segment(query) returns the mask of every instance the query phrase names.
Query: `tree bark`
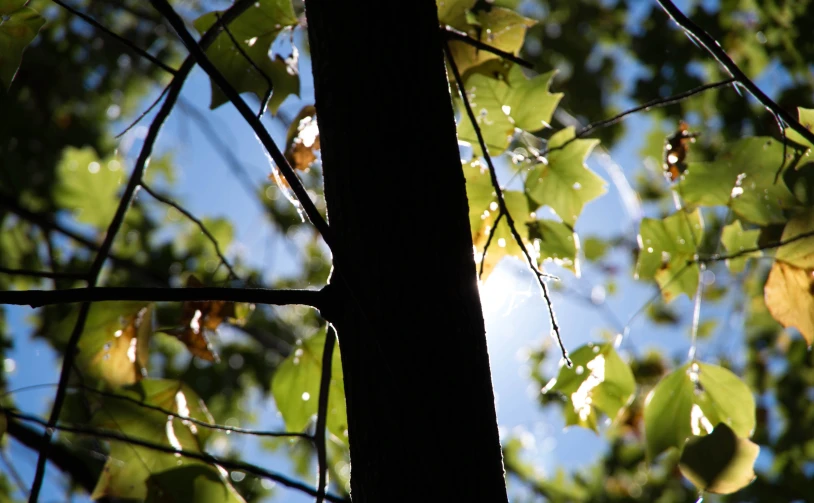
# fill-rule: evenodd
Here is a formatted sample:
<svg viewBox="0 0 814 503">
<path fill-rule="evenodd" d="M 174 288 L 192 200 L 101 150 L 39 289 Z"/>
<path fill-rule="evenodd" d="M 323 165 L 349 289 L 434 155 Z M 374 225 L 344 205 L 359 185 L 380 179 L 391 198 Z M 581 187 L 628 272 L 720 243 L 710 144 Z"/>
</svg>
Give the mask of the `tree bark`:
<svg viewBox="0 0 814 503">
<path fill-rule="evenodd" d="M 407 2 L 308 0 L 306 4 L 329 221 L 336 251 L 334 271 L 331 282 L 339 308 L 332 320 L 338 330 L 345 381 L 351 458 L 351 494 L 354 502 L 417 501 L 507 501 L 483 318 L 478 292 L 463 172 L 461 166 L 434 0 L 414 0 Z"/>
</svg>

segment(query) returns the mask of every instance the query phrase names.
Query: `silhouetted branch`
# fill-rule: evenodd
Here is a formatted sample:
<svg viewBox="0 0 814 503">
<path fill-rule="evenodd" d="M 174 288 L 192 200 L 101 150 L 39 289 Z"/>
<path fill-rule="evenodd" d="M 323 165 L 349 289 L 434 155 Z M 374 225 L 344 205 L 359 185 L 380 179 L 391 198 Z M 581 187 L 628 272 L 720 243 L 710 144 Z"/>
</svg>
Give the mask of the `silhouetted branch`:
<svg viewBox="0 0 814 503">
<path fill-rule="evenodd" d="M 114 399 L 126 401 L 146 409 L 152 410 L 193 423 L 199 426 L 210 429 L 262 437 L 280 437 L 303 438 L 309 440 L 313 440 L 312 436 L 305 433 L 289 432 L 279 432 L 247 429 L 210 423 L 185 415 L 179 414 L 167 409 L 151 404 L 146 403 L 129 396 L 99 390 L 86 386 L 79 386 L 79 388 L 87 392 Z"/>
<path fill-rule="evenodd" d="M 489 247 L 492 241 L 497 228 L 504 214 L 501 208 L 495 220 L 487 238 L 484 248 L 479 267 L 478 279 L 482 278 L 482 275 L 484 270 L 484 266 Z"/>
<path fill-rule="evenodd" d="M 149 107 L 145 110 L 122 131 L 115 136 L 117 139 L 121 137 L 129 131 L 134 127 L 145 117 L 160 103 L 163 98 L 169 91 L 172 84 L 170 83 L 164 88 L 159 96 L 153 101 Z"/>
<path fill-rule="evenodd" d="M 172 302 L 207 301 L 221 301 L 276 305 L 304 305 L 320 309 L 325 307 L 327 295 L 320 290 L 273 290 L 257 288 L 202 287 L 194 288 L 109 287 L 89 287 L 71 289 L 53 290 L 0 291 L 0 304 L 15 305 L 25 305 L 35 308 L 47 305 L 117 301 Z"/>
<path fill-rule="evenodd" d="M 6 409 L 0 409 L 8 416 L 19 420 L 38 424 L 45 427 L 76 434 L 101 439 L 124 442 L 128 444 L 142 447 L 156 451 L 198 460 L 230 470 L 241 471 L 258 477 L 272 480 L 284 486 L 298 490 L 312 496 L 316 496 L 317 492 L 314 488 L 283 475 L 246 462 L 217 457 L 204 452 L 194 452 L 157 444 L 133 437 L 114 431 L 92 428 L 76 425 L 69 426 L 56 424 L 52 426 L 47 422 L 37 417 Z M 326 500 L 337 503 L 344 503 L 348 501 L 343 498 L 330 493 L 325 496 Z"/>
<path fill-rule="evenodd" d="M 73 240 L 78 243 L 91 250 L 99 251 L 99 244 L 87 238 L 76 232 L 69 229 L 54 221 L 50 215 L 42 213 L 35 212 L 23 207 L 17 202 L 7 195 L 0 194 L 0 208 L 11 212 L 23 219 L 36 225 L 46 231 L 54 231 Z M 108 256 L 116 265 L 133 271 L 143 275 L 160 283 L 166 283 L 166 277 L 159 277 L 153 270 L 112 253 Z"/>
<path fill-rule="evenodd" d="M 808 231 L 787 239 L 751 248 L 747 248 L 731 254 L 715 254 L 708 256 L 700 256 L 695 259 L 687 261 L 687 264 L 716 262 L 733 259 L 754 253 L 779 248 L 788 244 L 807 238 L 814 237 L 814 231 Z"/>
<path fill-rule="evenodd" d="M 110 37 L 119 42 L 134 52 L 139 56 L 149 61 L 166 72 L 174 75 L 177 71 L 166 64 L 143 49 L 142 49 L 129 40 L 117 34 L 86 14 L 79 11 L 60 0 L 50 0 L 69 12 L 78 17 Z"/>
<path fill-rule="evenodd" d="M 504 51 L 489 45 L 477 39 L 471 37 L 465 33 L 448 26 L 443 26 L 442 30 L 447 40 L 453 40 L 462 42 L 489 53 L 494 54 L 502 58 L 513 62 L 529 69 L 533 69 L 534 65 L 530 62 L 519 57 L 509 52 Z"/>
<path fill-rule="evenodd" d="M 141 186 L 147 193 L 157 200 L 175 209 L 197 225 L 201 231 L 212 243 L 216 253 L 220 259 L 223 265 L 227 267 L 231 279 L 239 279 L 239 277 L 221 250 L 217 240 L 207 228 L 202 221 L 197 218 L 191 213 L 174 201 L 162 195 L 157 193 L 142 180 Z"/>
<path fill-rule="evenodd" d="M 315 429 L 315 439 L 318 461 L 318 482 L 316 503 L 323 503 L 325 496 L 327 484 L 327 474 L 326 431 L 330 385 L 332 374 L 332 366 L 333 354 L 336 342 L 336 333 L 333 326 L 329 325 L 323 350 L 322 359 L 317 419 Z"/>
<path fill-rule="evenodd" d="M 682 13 L 671 0 L 655 0 L 679 26 L 686 33 L 700 45 L 742 86 L 748 91 L 765 107 L 774 115 L 779 118 L 808 141 L 814 144 L 814 133 L 800 123 L 786 111 L 764 93 L 752 82 L 724 51 L 721 46 L 712 36 Z"/>
<path fill-rule="evenodd" d="M 453 58 L 448 42 L 444 41 L 444 49 L 454 77 L 460 95 L 468 117 L 471 122 L 489 169 L 492 186 L 495 191 L 500 212 L 504 214 L 510 230 L 516 242 L 521 249 L 531 270 L 534 274 L 541 289 L 549 312 L 552 328 L 561 350 L 564 359 L 569 367 L 573 365 L 562 340 L 559 327 L 553 307 L 548 288 L 543 278 L 544 274 L 539 271 L 534 260 L 530 255 L 522 239 L 517 230 L 513 219 L 506 205 L 502 190 L 498 181 L 496 171 L 483 136 L 482 132 L 465 91 L 461 75 Z"/>
<path fill-rule="evenodd" d="M 282 174 L 296 196 L 305 214 L 316 228 L 336 257 L 337 250 L 333 250 L 333 242 L 329 226 L 317 209 L 295 172 L 260 121 L 234 88 L 209 59 L 190 34 L 182 20 L 166 0 L 150 0 L 152 5 L 164 16 L 176 32 L 194 59 L 233 104 L 244 119 L 250 126 Z"/>
<path fill-rule="evenodd" d="M 181 91 L 184 82 L 194 66 L 195 61 L 188 57 L 176 72 L 165 101 L 153 120 L 145 138 L 134 168 L 103 241 L 88 273 L 87 279 L 88 285 L 95 286 L 103 266 L 110 252 L 115 238 L 122 225 L 127 211 L 140 184 L 162 125 L 169 115 Z M 34 480 L 32 485 L 29 503 L 37 503 L 42 484 L 44 479 L 48 450 L 53 431 L 65 400 L 67 387 L 76 356 L 76 350 L 90 310 L 91 302 L 83 302 L 80 307 L 75 325 L 66 346 L 58 386 L 47 427 L 43 436 L 44 442 L 38 458 Z M 239 0 L 225 12 L 223 18 L 209 29 L 201 39 L 201 45 L 206 48 L 219 33 L 222 23 L 228 23 L 255 2 L 247 0 Z M 203 52 L 196 44 L 196 50 Z"/>
<path fill-rule="evenodd" d="M 258 119 L 261 118 L 266 109 L 267 104 L 273 91 L 273 83 L 269 76 L 265 73 L 245 51 L 235 38 L 227 26 L 224 26 L 224 30 L 236 49 L 241 55 L 252 67 L 257 73 L 263 77 L 267 84 L 267 90 L 262 99 L 261 98 L 260 108 L 257 115 Z M 220 14 L 215 12 L 216 19 L 220 19 Z"/>
<path fill-rule="evenodd" d="M 725 80 L 700 86 L 684 92 L 664 98 L 658 98 L 641 105 L 625 111 L 610 118 L 588 124 L 576 133 L 575 138 L 581 138 L 597 129 L 601 129 L 619 123 L 627 116 L 640 111 L 649 111 L 650 109 L 663 107 L 678 103 L 705 91 L 726 86 L 736 81 L 733 77 Z"/>
</svg>

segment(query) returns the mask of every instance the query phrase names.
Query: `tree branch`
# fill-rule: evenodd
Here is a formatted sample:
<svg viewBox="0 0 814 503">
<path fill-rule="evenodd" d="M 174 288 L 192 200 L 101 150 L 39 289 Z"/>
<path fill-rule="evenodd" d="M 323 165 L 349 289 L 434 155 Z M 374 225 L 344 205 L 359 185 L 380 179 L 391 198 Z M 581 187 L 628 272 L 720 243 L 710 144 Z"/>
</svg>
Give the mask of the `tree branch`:
<svg viewBox="0 0 814 503">
<path fill-rule="evenodd" d="M 778 117 L 790 127 L 814 145 L 814 133 L 800 123 L 786 111 L 764 93 L 752 82 L 724 51 L 721 46 L 712 36 L 682 13 L 671 0 L 655 0 L 678 25 L 689 36 L 705 49 L 735 80 L 739 84 L 752 94 L 756 99 L 776 117 Z"/>
<path fill-rule="evenodd" d="M 183 288 L 117 287 L 90 287 L 73 289 L 51 290 L 0 291 L 0 304 L 15 305 L 26 305 L 36 309 L 45 305 L 115 301 L 177 302 L 200 301 L 221 301 L 276 305 L 307 305 L 319 310 L 325 307 L 327 294 L 320 290 L 275 290 L 256 288 L 237 288 L 215 287 Z"/>
<path fill-rule="evenodd" d="M 166 415 L 181 419 L 205 428 L 222 431 L 231 432 L 261 437 L 282 437 L 301 438 L 309 440 L 313 440 L 312 436 L 306 433 L 290 432 L 281 432 L 247 429 L 210 423 L 186 415 L 180 414 L 164 408 L 138 400 L 132 397 L 115 393 L 99 390 L 86 386 L 78 386 L 82 390 L 105 397 L 129 402 L 143 408 L 156 411 Z"/>
<path fill-rule="evenodd" d="M 181 91 L 184 82 L 194 66 L 194 60 L 188 57 L 176 72 L 166 99 L 150 126 L 132 173 L 120 201 L 113 219 L 108 227 L 105 237 L 93 262 L 87 277 L 88 284 L 95 287 L 103 266 L 110 252 L 115 238 L 122 225 L 127 211 L 140 184 L 154 145 L 163 124 L 170 113 Z M 67 387 L 76 356 L 76 350 L 90 310 L 91 302 L 84 302 L 79 309 L 76 323 L 66 346 L 57 391 L 44 435 L 43 447 L 40 452 L 30 496 L 29 503 L 37 503 L 45 473 L 48 450 L 54 427 L 59 417 L 66 395 Z M 213 25 L 203 36 L 200 42 L 205 48 L 215 39 L 223 23 L 228 23 L 253 4 L 252 0 L 240 0 L 224 13 L 223 19 Z"/>
<path fill-rule="evenodd" d="M 465 33 L 449 26 L 442 26 L 442 31 L 446 39 L 462 42 L 489 53 L 494 54 L 502 58 L 515 63 L 529 69 L 533 69 L 534 65 L 530 62 L 519 57 L 509 52 L 504 51 L 489 45 L 477 39 L 471 37 Z"/>
<path fill-rule="evenodd" d="M 337 251 L 333 249 L 333 242 L 329 226 L 309 197 L 304 187 L 295 172 L 260 121 L 230 83 L 214 65 L 195 41 L 187 29 L 183 21 L 166 0 L 150 0 L 152 5 L 164 16 L 176 32 L 194 59 L 232 103 L 257 136 L 295 194 L 305 214 L 316 228 L 336 257 Z"/>
<path fill-rule="evenodd" d="M 80 18 L 103 33 L 109 36 L 134 52 L 139 56 L 145 59 L 170 74 L 174 75 L 177 71 L 151 54 L 136 45 L 131 41 L 119 35 L 86 14 L 79 11 L 60 0 L 50 0 L 54 3 L 58 5 L 67 11 Z"/>
<path fill-rule="evenodd" d="M 629 109 L 610 118 L 588 124 L 575 134 L 575 139 L 582 138 L 597 129 L 601 129 L 619 123 L 627 116 L 640 111 L 649 111 L 650 109 L 663 107 L 678 103 L 690 97 L 708 90 L 726 86 L 735 82 L 734 77 L 717 82 L 703 85 L 681 93 L 664 98 L 660 98 L 654 99 L 642 105 Z"/>
<path fill-rule="evenodd" d="M 330 385 L 332 374 L 332 364 L 333 354 L 336 342 L 336 332 L 333 326 L 329 325 L 323 350 L 321 372 L 320 387 L 318 401 L 318 411 L 315 429 L 315 439 L 318 461 L 318 483 L 316 503 L 323 503 L 325 496 L 327 484 L 327 474 L 326 431 Z"/>
<path fill-rule="evenodd" d="M 505 216 L 507 223 L 516 242 L 521 249 L 531 270 L 534 274 L 541 289 L 548 308 L 553 331 L 560 347 L 564 359 L 569 368 L 573 365 L 562 340 L 549 292 L 548 287 L 543 278 L 543 274 L 537 267 L 535 262 L 530 255 L 522 239 L 517 230 L 516 226 L 503 197 L 503 193 L 498 181 L 496 171 L 481 130 L 464 88 L 463 81 L 447 41 L 444 41 L 444 47 L 445 53 L 449 62 L 456 84 L 467 114 L 475 132 L 489 169 L 491 182 L 497 198 L 497 202 L 501 213 Z"/>
<path fill-rule="evenodd" d="M 49 423 L 37 417 L 6 409 L 0 409 L 8 416 L 19 420 L 36 423 L 47 428 L 52 428 L 62 431 L 107 440 L 124 442 L 133 445 L 161 452 L 198 460 L 210 464 L 220 466 L 228 470 L 235 470 L 244 472 L 255 476 L 272 480 L 284 486 L 301 491 L 312 496 L 317 496 L 317 491 L 313 488 L 283 475 L 249 463 L 217 457 L 204 452 L 196 452 L 178 449 L 168 446 L 156 444 L 115 431 L 98 429 L 75 425 L 71 426 L 59 425 L 49 426 Z M 336 503 L 347 503 L 346 499 L 330 493 L 326 495 L 326 500 Z"/>
<path fill-rule="evenodd" d="M 48 461 L 65 473 L 69 475 L 74 482 L 86 490 L 88 494 L 92 493 L 100 475 L 94 472 L 77 456 L 67 446 L 60 442 L 53 442 L 48 450 Z M 25 446 L 36 452 L 43 452 L 43 434 L 15 420 L 7 420 L 7 434 Z"/>
<path fill-rule="evenodd" d="M 157 193 L 142 180 L 141 186 L 147 193 L 157 200 L 175 209 L 197 225 L 201 231 L 212 243 L 216 253 L 220 259 L 222 264 L 227 267 L 231 279 L 239 279 L 239 277 L 228 260 L 221 251 L 218 241 L 211 233 L 203 223 L 190 212 L 169 198 Z"/>
<path fill-rule="evenodd" d="M 494 222 L 486 241 L 480 263 L 478 275 L 478 278 L 481 279 L 484 271 L 484 267 L 487 254 L 491 243 L 501 220 L 505 216 L 501 208 Z"/>
</svg>

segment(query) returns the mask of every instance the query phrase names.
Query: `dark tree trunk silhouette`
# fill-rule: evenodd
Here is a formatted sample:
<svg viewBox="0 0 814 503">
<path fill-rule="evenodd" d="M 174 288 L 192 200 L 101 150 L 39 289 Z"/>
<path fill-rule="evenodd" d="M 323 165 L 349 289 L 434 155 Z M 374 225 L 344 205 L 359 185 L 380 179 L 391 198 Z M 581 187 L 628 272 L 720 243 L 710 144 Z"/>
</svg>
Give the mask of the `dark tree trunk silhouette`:
<svg viewBox="0 0 814 503">
<path fill-rule="evenodd" d="M 329 220 L 338 254 L 331 283 L 341 308 L 332 321 L 337 326 L 345 378 L 351 454 L 351 489 L 354 502 L 415 501 L 507 501 L 482 312 L 477 288 L 464 179 L 457 144 L 453 110 L 447 81 L 435 2 L 431 0 L 404 2 L 308 0 L 306 4 Z"/>
</svg>

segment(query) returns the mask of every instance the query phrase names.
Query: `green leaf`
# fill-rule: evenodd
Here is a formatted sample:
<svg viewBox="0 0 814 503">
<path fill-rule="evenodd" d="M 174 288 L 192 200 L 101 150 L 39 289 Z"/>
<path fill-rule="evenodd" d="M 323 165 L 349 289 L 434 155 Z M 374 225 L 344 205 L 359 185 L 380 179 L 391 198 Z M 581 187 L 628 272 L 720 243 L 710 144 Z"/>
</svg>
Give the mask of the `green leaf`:
<svg viewBox="0 0 814 503">
<path fill-rule="evenodd" d="M 640 226 L 639 245 L 640 250 L 636 270 L 636 278 L 641 279 L 655 279 L 661 288 L 664 299 L 668 302 L 683 293 L 692 298 L 696 291 L 699 277 L 699 269 L 697 264 L 687 265 L 696 255 L 696 246 L 703 238 L 703 226 L 700 211 L 696 209 L 693 213 L 679 212 L 663 219 L 644 218 Z"/>
<path fill-rule="evenodd" d="M 662 379 L 645 399 L 644 420 L 648 456 L 652 459 L 671 447 L 681 450 L 689 437 L 710 433 L 718 423 L 726 423 L 740 437 L 749 437 L 755 428 L 755 402 L 751 391 L 748 386 L 729 370 L 714 365 L 701 363 L 690 363 L 679 368 Z"/>
<path fill-rule="evenodd" d="M 148 493 L 145 503 L 166 503 L 183 501 L 197 503 L 244 503 L 244 500 L 225 478 L 225 470 L 223 474 L 214 467 L 201 463 L 187 462 L 186 466 L 170 469 L 150 476 L 147 481 Z"/>
<path fill-rule="evenodd" d="M 272 379 L 272 391 L 278 410 L 282 415 L 288 431 L 300 432 L 305 430 L 311 420 L 317 413 L 323 351 L 327 331 L 324 330 L 311 338 L 298 342 L 297 348 L 277 369 Z M 330 432 L 341 439 L 347 439 L 347 422 L 343 376 L 338 345 L 334 350 L 329 395 L 327 427 Z"/>
<path fill-rule="evenodd" d="M 783 211 L 794 206 L 797 200 L 783 183 L 774 183 L 775 175 L 783 158 L 784 150 L 782 143 L 768 137 L 755 137 L 740 140 L 725 147 L 713 162 L 689 162 L 688 167 L 681 180 L 674 188 L 687 205 L 714 206 L 718 205 L 729 206 L 735 214 L 747 221 L 763 226 L 773 223 L 782 223 L 787 221 Z M 786 152 L 787 160 L 795 155 L 794 149 L 790 145 Z"/>
<path fill-rule="evenodd" d="M 548 145 L 549 151 L 547 162 L 536 165 L 528 174 L 525 184 L 526 192 L 536 204 L 549 206 L 566 223 L 573 227 L 585 204 L 607 192 L 604 180 L 584 165 L 584 161 L 592 149 L 598 144 L 598 140 L 589 140 L 575 139 L 574 127 L 569 127 L 555 133 L 551 138 Z"/>
<path fill-rule="evenodd" d="M 477 0 L 436 0 L 438 12 L 438 18 L 441 25 L 448 25 L 458 29 L 464 29 L 467 25 L 467 18 L 466 14 L 475 4 Z"/>
<path fill-rule="evenodd" d="M 505 217 L 501 219 L 491 241 L 485 257 L 483 255 L 484 248 L 499 211 L 497 200 L 489 174 L 478 160 L 464 167 L 469 205 L 470 226 L 476 251 L 476 263 L 480 269 L 480 262 L 484 260 L 482 280 L 486 280 L 493 269 L 504 256 L 513 256 L 524 260 L 523 251 L 517 243 Z M 516 229 L 525 242 L 526 224 L 532 220 L 527 199 L 523 193 L 518 191 L 503 191 L 504 200 L 508 210 L 514 220 Z"/>
<path fill-rule="evenodd" d="M 585 258 L 589 261 L 597 261 L 604 257 L 608 251 L 609 246 L 608 242 L 600 238 L 592 236 L 590 236 L 581 241 L 581 245 Z"/>
<path fill-rule="evenodd" d="M 756 248 L 760 232 L 758 229 L 748 230 L 744 230 L 739 219 L 733 222 L 722 229 L 721 242 L 728 254 L 734 254 L 739 253 L 745 250 Z M 726 264 L 733 273 L 739 273 L 746 267 L 747 258 L 752 257 L 758 257 L 762 256 L 762 252 L 758 251 L 754 251 L 735 258 L 726 260 Z"/>
<path fill-rule="evenodd" d="M 779 248 L 775 256 L 777 259 L 800 268 L 809 269 L 814 268 L 814 209 L 810 209 L 794 217 L 786 224 L 781 237 L 781 242 L 789 242 Z"/>
<path fill-rule="evenodd" d="M 36 36 L 47 20 L 34 10 L 25 6 L 27 0 L 0 0 L 0 83 L 5 89 L 9 88 L 17 72 L 22 61 L 23 52 Z"/>
<path fill-rule="evenodd" d="M 810 131 L 814 131 L 814 109 L 806 109 L 802 107 L 798 107 L 798 119 L 800 123 Z M 786 135 L 787 139 L 791 140 L 803 146 L 810 148 L 814 147 L 810 142 L 797 132 L 790 128 L 786 128 Z"/>
<path fill-rule="evenodd" d="M 105 387 L 116 387 L 134 383 L 142 379 L 146 373 L 149 343 L 154 331 L 152 306 L 144 302 L 106 302 L 95 303 L 91 306 L 79 344 L 76 364 L 85 380 L 101 381 Z M 66 344 L 77 319 L 79 307 L 76 307 L 73 313 L 57 325 L 52 334 L 52 340 L 59 345 Z"/>
<path fill-rule="evenodd" d="M 95 411 L 90 422 L 93 427 L 119 432 L 125 435 L 158 445 L 196 452 L 200 452 L 203 442 L 210 432 L 204 428 L 156 410 L 148 409 L 132 401 L 90 394 L 84 395 L 100 399 L 93 407 Z M 91 497 L 95 499 L 103 497 L 115 498 L 144 499 L 150 490 L 147 485 L 155 475 L 184 466 L 208 466 L 199 462 L 118 441 L 110 441 L 110 455 Z M 192 389 L 179 381 L 167 380 L 145 380 L 114 392 L 137 402 L 141 402 L 205 422 L 214 422 L 203 402 Z M 168 487 L 161 486 L 162 491 L 170 491 Z"/>
<path fill-rule="evenodd" d="M 578 259 L 579 239 L 570 227 L 561 222 L 545 219 L 526 224 L 529 228 L 529 235 L 532 240 L 539 263 L 549 260 L 573 271 L 577 277 L 581 276 Z"/>
<path fill-rule="evenodd" d="M 252 92 L 262 101 L 269 88 L 267 76 L 273 84 L 273 93 L 267 107 L 274 114 L 288 95 L 299 93 L 299 77 L 296 67 L 277 56 L 273 60 L 268 56 L 272 44 L 282 29 L 296 24 L 297 20 L 290 0 L 261 0 L 229 24 L 229 31 L 234 39 L 240 45 L 235 45 L 228 33 L 224 32 L 220 34 L 206 51 L 207 55 L 239 93 Z M 202 33 L 216 23 L 218 13 L 210 12 L 196 19 L 193 24 L 198 31 Z M 212 95 L 210 106 L 213 109 L 229 101 L 217 85 L 211 83 Z"/>
<path fill-rule="evenodd" d="M 504 80 L 502 74 L 491 76 L 475 73 L 468 77 L 464 87 L 487 146 L 491 155 L 499 155 L 505 151 L 516 128 L 533 132 L 549 126 L 553 113 L 562 97 L 562 93 L 550 93 L 548 89 L 555 72 L 551 72 L 528 79 L 518 65 L 513 65 Z M 477 153 L 481 153 L 476 134 L 467 114 L 463 114 L 458 130 L 460 139 L 471 144 Z"/>
<path fill-rule="evenodd" d="M 467 16 L 464 10 L 464 18 L 467 19 L 468 28 L 464 26 L 459 15 L 453 20 L 459 28 L 467 32 L 470 36 L 505 52 L 517 54 L 523 45 L 527 29 L 537 23 L 534 20 L 524 17 L 512 10 L 496 7 L 489 10 L 482 10 L 473 16 Z M 454 59 L 462 75 L 469 69 L 489 60 L 497 59 L 498 56 L 486 51 L 480 50 L 464 42 L 450 41 L 450 48 Z M 460 8 L 455 7 L 454 11 L 460 12 Z M 449 12 L 453 12 L 452 8 Z"/>
<path fill-rule="evenodd" d="M 123 163 L 115 156 L 102 160 L 92 147 L 77 148 L 73 147 L 65 147 L 56 169 L 59 182 L 54 188 L 53 194 L 56 204 L 62 208 L 71 211 L 78 222 L 89 224 L 100 230 L 106 229 L 112 219 L 118 204 L 117 192 L 123 180 Z"/>
<path fill-rule="evenodd" d="M 542 392 L 558 392 L 564 395 L 568 401 L 564 409 L 564 413 L 567 425 L 578 425 L 598 431 L 598 413 L 602 412 L 612 420 L 616 419 L 620 410 L 631 402 L 635 391 L 635 380 L 630 368 L 615 351 L 612 344 L 588 344 L 577 349 L 571 356 L 574 366 L 570 368 L 562 366 L 557 377 L 546 385 Z"/>
<path fill-rule="evenodd" d="M 739 438 L 731 428 L 724 423 L 719 423 L 709 435 L 688 439 L 681 457 L 679 467 L 683 475 L 701 490 L 718 494 L 731 494 L 749 485 L 755 479 L 754 464 L 760 451 L 760 447 L 747 439 Z"/>
</svg>

